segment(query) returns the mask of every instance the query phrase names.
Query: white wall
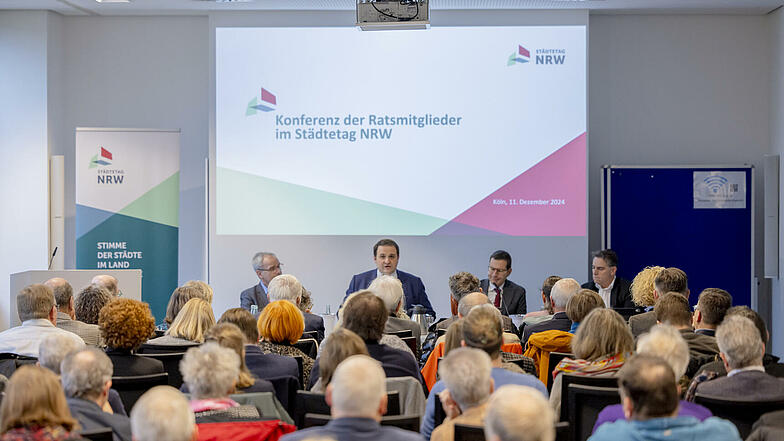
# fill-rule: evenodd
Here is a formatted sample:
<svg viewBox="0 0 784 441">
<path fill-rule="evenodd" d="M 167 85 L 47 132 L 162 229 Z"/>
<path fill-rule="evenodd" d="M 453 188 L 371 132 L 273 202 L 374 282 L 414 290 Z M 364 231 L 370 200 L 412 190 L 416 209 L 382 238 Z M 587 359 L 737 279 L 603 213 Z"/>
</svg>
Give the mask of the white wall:
<svg viewBox="0 0 784 441">
<path fill-rule="evenodd" d="M 772 153 L 784 156 L 784 10 L 780 9 L 768 17 L 769 21 L 770 61 L 770 140 Z M 784 336 L 784 284 L 782 280 L 784 276 L 784 248 L 779 243 L 779 279 L 773 280 L 771 334 L 773 336 Z M 772 341 L 773 346 L 772 352 L 779 355 L 784 354 L 784 340 L 780 337 Z M 780 199 L 779 216 L 779 239 L 784 238 L 784 206 Z M 784 170 L 780 170 L 780 176 L 784 176 Z"/>
<path fill-rule="evenodd" d="M 9 274 L 30 269 L 45 269 L 47 265 L 48 241 L 47 60 L 47 12 L 0 12 L 0 94 L 3 104 L 0 108 L 0 162 L 2 169 L 0 176 L 0 206 L 4 212 L 0 219 L 0 304 L 0 329 L 7 328 L 11 315 L 16 315 L 16 311 L 9 311 Z"/>
</svg>

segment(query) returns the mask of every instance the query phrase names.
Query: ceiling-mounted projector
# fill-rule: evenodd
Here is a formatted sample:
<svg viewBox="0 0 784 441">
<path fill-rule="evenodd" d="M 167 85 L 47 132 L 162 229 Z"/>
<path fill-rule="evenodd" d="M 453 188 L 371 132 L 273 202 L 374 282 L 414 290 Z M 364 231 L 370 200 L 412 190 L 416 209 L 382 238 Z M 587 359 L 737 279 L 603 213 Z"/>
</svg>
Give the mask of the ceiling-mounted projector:
<svg viewBox="0 0 784 441">
<path fill-rule="evenodd" d="M 356 6 L 357 18 L 357 26 L 363 30 L 424 29 L 429 28 L 429 0 L 417 0 L 379 1 L 357 0 Z"/>
</svg>

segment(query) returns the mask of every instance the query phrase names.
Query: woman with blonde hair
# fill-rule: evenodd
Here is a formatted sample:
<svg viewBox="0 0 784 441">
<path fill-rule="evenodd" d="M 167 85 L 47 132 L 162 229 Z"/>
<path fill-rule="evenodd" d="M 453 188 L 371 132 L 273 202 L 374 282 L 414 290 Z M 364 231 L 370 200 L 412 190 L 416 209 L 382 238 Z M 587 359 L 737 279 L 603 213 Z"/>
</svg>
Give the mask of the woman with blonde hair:
<svg viewBox="0 0 784 441">
<path fill-rule="evenodd" d="M 652 308 L 655 303 L 654 292 L 654 282 L 658 274 L 666 268 L 659 266 L 648 266 L 638 273 L 634 278 L 631 284 L 630 290 L 634 304 L 640 307 Z"/>
<path fill-rule="evenodd" d="M 167 331 L 181 310 L 188 301 L 193 298 L 203 298 L 203 293 L 199 287 L 192 285 L 188 286 L 186 283 L 186 286 L 177 287 L 172 293 L 167 306 L 165 318 L 163 323 L 157 326 L 156 330 L 163 331 Z"/>
<path fill-rule="evenodd" d="M 176 317 L 164 336 L 152 339 L 147 341 L 146 345 L 187 346 L 204 343 L 205 338 L 205 334 L 216 322 L 210 304 L 201 298 L 191 298 L 183 307 Z"/>
<path fill-rule="evenodd" d="M 197 289 L 199 293 L 198 298 L 201 298 L 211 304 L 214 296 L 214 292 L 211 286 L 205 282 L 200 280 L 192 280 L 185 283 L 182 287 L 192 287 Z"/>
<path fill-rule="evenodd" d="M 83 440 L 75 431 L 79 428 L 77 420 L 70 413 L 62 387 L 58 378 L 53 372 L 39 366 L 23 365 L 12 376 L 5 390 L 5 395 L 0 410 L 1 432 L 0 441 L 60 441 Z"/>
<path fill-rule="evenodd" d="M 214 341 L 223 347 L 231 349 L 239 356 L 240 364 L 240 369 L 236 384 L 237 391 L 249 393 L 256 392 L 275 392 L 271 383 L 267 381 L 256 379 L 248 369 L 245 362 L 244 336 L 241 330 L 235 325 L 231 323 L 225 322 L 217 324 L 210 329 L 205 336 L 207 342 Z"/>
<path fill-rule="evenodd" d="M 293 346 L 301 337 L 304 330 L 304 318 L 302 313 L 295 304 L 287 300 L 278 300 L 268 304 L 262 311 L 257 322 L 260 339 L 259 345 L 263 352 L 293 357 L 298 356 L 303 358 L 303 369 L 304 385 L 308 384 L 310 372 L 313 366 L 314 360 L 299 349 Z"/>
<path fill-rule="evenodd" d="M 550 397 L 550 402 L 558 416 L 560 411 L 562 388 L 562 373 L 585 376 L 614 376 L 634 350 L 634 340 L 625 321 L 620 314 L 610 308 L 596 308 L 591 311 L 582 322 L 571 342 L 571 346 L 575 359 L 565 358 L 557 365 L 553 373 L 554 379 Z"/>
<path fill-rule="evenodd" d="M 354 332 L 345 328 L 337 328 L 326 338 L 322 344 L 319 364 L 319 378 L 311 389 L 311 391 L 324 393 L 331 380 L 335 370 L 340 363 L 347 358 L 354 355 L 369 355 L 364 341 Z"/>
</svg>

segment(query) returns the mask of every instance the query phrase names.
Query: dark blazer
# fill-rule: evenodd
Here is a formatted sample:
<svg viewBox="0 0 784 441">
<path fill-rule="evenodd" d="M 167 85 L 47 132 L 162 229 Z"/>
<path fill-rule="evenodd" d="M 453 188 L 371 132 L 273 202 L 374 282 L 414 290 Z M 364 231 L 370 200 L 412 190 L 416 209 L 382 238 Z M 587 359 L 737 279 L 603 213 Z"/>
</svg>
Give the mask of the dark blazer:
<svg viewBox="0 0 784 441">
<path fill-rule="evenodd" d="M 113 364 L 114 369 L 113 374 L 114 377 L 136 376 L 163 373 L 164 371 L 163 363 L 159 360 L 154 359 L 131 354 L 129 351 L 107 348 L 106 352 Z"/>
<path fill-rule="evenodd" d="M 570 330 L 572 323 L 565 312 L 558 312 L 553 315 L 552 319 L 529 326 L 524 326 L 521 330 L 523 336 L 521 339 L 522 346 L 525 347 L 530 336 L 532 334 L 539 332 L 551 330 L 560 330 L 566 332 Z"/>
<path fill-rule="evenodd" d="M 406 297 L 406 305 L 407 311 L 411 316 L 412 306 L 418 304 L 423 306 L 428 314 L 436 316 L 431 304 L 427 296 L 423 282 L 419 277 L 402 271 L 398 269 L 397 274 L 398 278 L 402 284 L 405 297 Z M 370 284 L 377 276 L 377 269 L 373 269 L 353 276 L 346 292 L 346 297 L 350 294 L 357 291 L 368 288 Z"/>
<path fill-rule="evenodd" d="M 607 307 L 618 308 L 632 308 L 636 306 L 633 302 L 631 292 L 630 290 L 631 282 L 620 277 L 616 277 L 611 294 L 611 305 L 606 305 Z M 598 288 L 592 280 L 581 285 L 581 288 L 594 290 L 598 292 Z"/>
<path fill-rule="evenodd" d="M 707 395 L 721 397 L 727 399 L 748 400 L 757 401 L 780 400 L 784 399 L 784 379 L 774 377 L 764 372 L 754 371 L 744 371 L 731 376 L 720 377 L 712 380 L 701 383 L 697 388 L 697 393 Z"/>
<path fill-rule="evenodd" d="M 515 314 L 527 314 L 526 299 L 526 290 L 521 286 L 507 279 L 504 283 L 501 290 L 502 296 L 502 304 L 500 308 L 501 313 L 507 316 Z M 482 279 L 480 282 L 480 286 L 483 292 L 490 296 L 489 289 L 489 279 Z"/>
<path fill-rule="evenodd" d="M 629 326 L 633 335 L 635 339 L 640 335 L 649 331 L 657 322 L 655 312 L 652 310 L 640 314 L 634 315 L 629 318 Z"/>
<path fill-rule="evenodd" d="M 341 441 L 423 441 L 422 436 L 418 433 L 404 430 L 400 428 L 388 426 L 382 426 L 375 420 L 367 418 L 344 417 L 331 420 L 325 426 L 308 428 L 287 434 L 280 438 L 281 441 L 296 441 L 318 437 L 324 437 Z"/>
<path fill-rule="evenodd" d="M 258 345 L 245 345 L 245 358 L 246 366 L 253 375 L 261 379 L 268 379 L 287 376 L 298 378 L 299 372 L 297 361 L 293 358 L 275 354 L 265 354 Z"/>
<path fill-rule="evenodd" d="M 308 313 L 303 313 L 304 317 L 305 324 L 304 331 L 317 331 L 318 335 L 317 340 L 320 344 L 323 339 L 325 331 L 324 322 L 323 318 L 319 315 Z"/>
<path fill-rule="evenodd" d="M 260 312 L 269 302 L 266 294 L 258 282 L 253 286 L 242 291 L 240 295 L 240 307 L 250 311 L 251 305 L 258 305 L 258 311 Z"/>
<path fill-rule="evenodd" d="M 126 416 L 104 412 L 97 404 L 91 401 L 75 398 L 67 398 L 67 404 L 73 417 L 78 420 L 82 430 L 87 431 L 99 429 L 108 427 L 112 429 L 114 441 L 132 441 L 132 437 L 130 423 L 130 419 Z"/>
</svg>

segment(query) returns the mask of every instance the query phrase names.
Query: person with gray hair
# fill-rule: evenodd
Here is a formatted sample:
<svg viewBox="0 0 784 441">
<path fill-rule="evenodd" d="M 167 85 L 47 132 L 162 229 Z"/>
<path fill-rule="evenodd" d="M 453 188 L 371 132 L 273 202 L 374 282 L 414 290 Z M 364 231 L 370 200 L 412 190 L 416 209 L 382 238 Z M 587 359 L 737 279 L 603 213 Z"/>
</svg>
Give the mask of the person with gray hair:
<svg viewBox="0 0 784 441">
<path fill-rule="evenodd" d="M 579 283 L 574 278 L 562 278 L 554 284 L 550 294 L 550 300 L 554 314 L 550 320 L 543 321 L 529 326 L 524 323 L 520 330 L 522 336 L 521 341 L 524 348 L 530 335 L 539 332 L 551 330 L 559 330 L 567 332 L 571 329 L 572 323 L 566 312 L 566 307 L 569 301 L 581 288 Z"/>
<path fill-rule="evenodd" d="M 101 336 L 99 327 L 95 324 L 88 324 L 75 319 L 75 312 L 73 290 L 72 286 L 63 278 L 53 278 L 46 281 L 44 284 L 52 289 L 57 307 L 57 327 L 76 334 L 82 338 L 86 344 L 94 346 L 101 346 Z"/>
<path fill-rule="evenodd" d="M 721 377 L 699 384 L 696 389 L 697 394 L 715 396 L 730 400 L 750 400 L 761 401 L 784 400 L 784 379 L 774 377 L 766 373 L 763 364 L 763 356 L 765 352 L 765 345 L 758 329 L 750 319 L 739 315 L 728 315 L 718 327 L 716 331 L 716 338 L 720 352 L 720 356 L 728 373 L 726 377 Z"/>
<path fill-rule="evenodd" d="M 547 400 L 543 398 L 539 392 L 527 386 L 507 385 L 501 387 L 493 393 L 488 403 L 484 423 L 485 436 L 487 441 L 553 441 L 555 437 L 555 415 Z"/>
<path fill-rule="evenodd" d="M 262 309 L 269 303 L 268 295 L 268 286 L 272 279 L 282 274 L 282 264 L 274 253 L 268 252 L 257 252 L 252 259 L 252 267 L 260 282 L 253 286 L 242 291 L 240 295 L 240 307 L 252 312 L 256 318 Z M 255 305 L 256 309 L 255 314 L 251 307 Z"/>
<path fill-rule="evenodd" d="M 431 441 L 451 441 L 454 437 L 454 428 L 456 424 L 479 426 L 483 425 L 487 406 L 487 401 L 494 388 L 491 376 L 492 366 L 490 358 L 483 350 L 464 347 L 451 351 L 441 362 L 438 367 L 440 376 L 447 388 L 438 395 L 447 416 L 443 423 L 434 429 L 431 436 Z"/>
<path fill-rule="evenodd" d="M 117 297 L 122 296 L 122 293 L 118 286 L 119 284 L 118 280 L 114 276 L 108 275 L 97 275 L 91 280 L 91 284 L 97 285 L 107 290 L 112 297 Z"/>
<path fill-rule="evenodd" d="M 387 409 L 386 377 L 380 363 L 365 355 L 354 355 L 341 362 L 336 369 L 326 391 L 326 402 L 330 405 L 332 418 L 325 426 L 308 428 L 285 435 L 279 439 L 283 441 L 298 441 L 322 436 L 331 438 L 337 441 L 354 441 L 358 439 L 381 441 L 407 441 L 422 440 L 418 434 L 390 426 L 383 426 L 379 424 Z"/>
<path fill-rule="evenodd" d="M 236 382 L 240 372 L 240 359 L 236 352 L 229 348 L 223 347 L 216 342 L 210 341 L 200 346 L 189 349 L 180 364 L 180 368 L 184 382 L 191 394 L 190 408 L 194 411 L 197 422 L 224 422 L 237 420 L 260 419 L 259 411 L 253 406 L 241 405 L 228 397 L 235 392 Z"/>
<path fill-rule="evenodd" d="M 286 300 L 292 303 L 298 307 L 301 301 L 302 285 L 295 276 L 287 274 L 275 277 L 268 285 L 268 301 L 273 302 L 279 300 Z M 323 339 L 325 331 L 324 321 L 321 316 L 314 314 L 304 312 L 303 316 L 305 324 L 304 332 L 308 332 L 317 331 L 316 339 L 320 344 Z"/>
<path fill-rule="evenodd" d="M 67 399 L 67 403 L 72 415 L 78 420 L 83 430 L 92 430 L 110 427 L 115 441 L 132 441 L 130 422 L 127 416 L 105 411 L 107 404 L 112 381 L 113 365 L 108 356 L 97 348 L 89 347 L 69 353 L 61 363 L 61 379 Z"/>
<path fill-rule="evenodd" d="M 637 346 L 637 353 L 652 355 L 662 358 L 673 369 L 676 379 L 684 379 L 689 362 L 690 357 L 688 345 L 677 328 L 669 325 L 656 325 L 638 339 Z M 691 416 L 703 421 L 712 416 L 710 410 L 700 405 L 681 399 L 678 410 L 678 416 Z M 618 404 L 605 407 L 598 416 L 593 429 L 594 433 L 600 425 L 606 423 L 621 420 L 625 418 L 622 406 Z M 678 384 L 678 394 L 681 395 L 682 386 Z"/>
<path fill-rule="evenodd" d="M 41 340 L 48 335 L 61 335 L 70 340 L 75 344 L 84 344 L 82 338 L 73 333 L 57 328 L 57 311 L 53 291 L 48 286 L 41 284 L 33 284 L 22 289 L 16 297 L 17 311 L 22 325 L 8 329 L 0 333 L 0 353 L 10 353 L 30 357 L 38 357 Z"/>
<path fill-rule="evenodd" d="M 90 324 L 97 324 L 100 310 L 114 298 L 108 290 L 99 284 L 91 284 L 81 290 L 74 300 L 75 318 L 80 321 Z"/>
<path fill-rule="evenodd" d="M 409 330 L 412 332 L 412 336 L 416 338 L 417 344 L 419 344 L 421 336 L 421 327 L 415 322 L 407 318 L 405 314 L 405 299 L 401 281 L 391 276 L 383 275 L 373 280 L 368 289 L 383 300 L 386 307 L 389 312 L 389 317 L 385 326 L 385 333 Z"/>
<path fill-rule="evenodd" d="M 132 433 L 134 441 L 195 441 L 198 437 L 198 431 L 193 413 L 185 396 L 171 386 L 156 386 L 143 394 L 135 404 L 130 417 Z"/>
</svg>

